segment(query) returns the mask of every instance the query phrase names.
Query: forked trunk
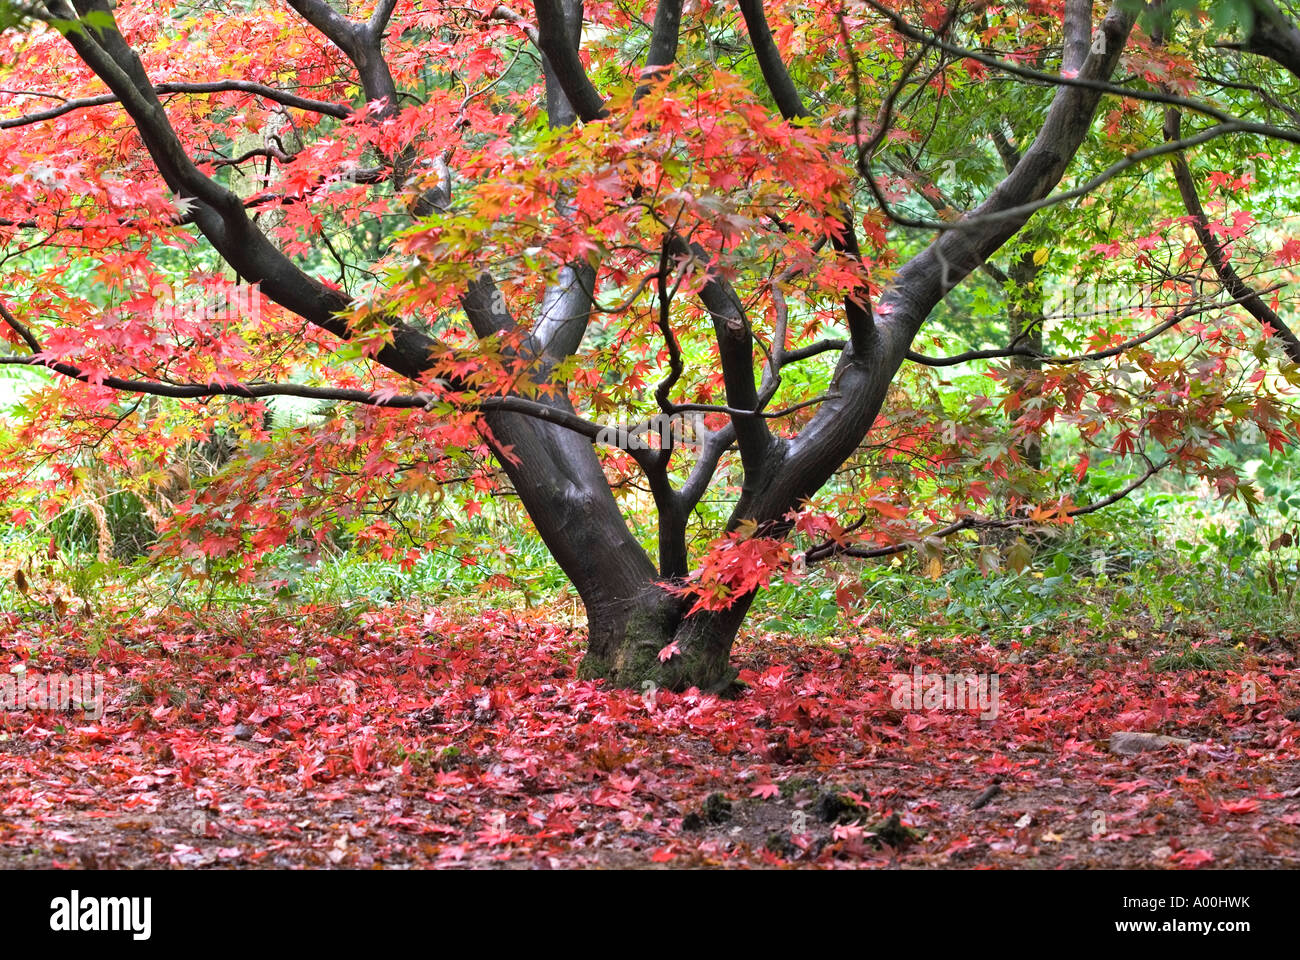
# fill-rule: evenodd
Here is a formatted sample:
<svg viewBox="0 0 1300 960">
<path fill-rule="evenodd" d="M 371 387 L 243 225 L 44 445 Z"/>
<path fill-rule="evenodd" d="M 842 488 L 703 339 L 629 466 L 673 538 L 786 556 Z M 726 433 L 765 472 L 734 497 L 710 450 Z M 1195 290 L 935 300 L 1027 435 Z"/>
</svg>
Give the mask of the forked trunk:
<svg viewBox="0 0 1300 960">
<path fill-rule="evenodd" d="M 647 681 L 659 688 L 680 691 L 694 686 L 708 692 L 725 693 L 736 689 L 736 672 L 729 664 L 730 649 L 753 597 L 743 598 L 726 611 L 685 616 L 691 602 L 668 591 L 642 546 L 625 524 L 591 441 L 554 424 L 513 414 L 492 414 L 488 418 L 498 450 L 508 446 L 510 454 L 501 453 L 501 462 L 548 548 L 577 589 L 587 610 L 590 642 L 579 672 L 584 678 L 606 678 L 611 684 L 644 691 Z M 675 641 L 678 651 L 660 661 L 660 654 Z"/>
<path fill-rule="evenodd" d="M 693 686 L 710 693 L 729 694 L 738 691 L 737 672 L 730 662 L 730 651 L 752 598 L 746 598 L 724 611 L 684 616 L 689 604 L 657 583 L 650 583 L 639 593 L 623 603 L 588 609 L 589 645 L 579 669 L 579 676 L 588 679 L 604 678 L 614 685 L 640 690 L 666 689 L 680 692 Z"/>
</svg>

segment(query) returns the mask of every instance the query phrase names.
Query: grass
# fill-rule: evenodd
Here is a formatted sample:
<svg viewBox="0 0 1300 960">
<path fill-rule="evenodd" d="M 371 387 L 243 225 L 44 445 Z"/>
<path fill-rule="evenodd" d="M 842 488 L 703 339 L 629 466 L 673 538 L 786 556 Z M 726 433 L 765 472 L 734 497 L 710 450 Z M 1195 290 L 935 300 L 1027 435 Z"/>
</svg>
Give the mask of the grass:
<svg viewBox="0 0 1300 960">
<path fill-rule="evenodd" d="M 1242 653 L 1238 649 L 1209 646 L 1190 646 L 1180 650 L 1169 651 L 1155 658 L 1152 662 L 1153 669 L 1162 672 L 1185 670 L 1223 671 L 1235 668 L 1242 659 Z"/>
<path fill-rule="evenodd" d="M 1300 632 L 1294 585 L 1300 578 L 1300 543 L 1269 551 L 1276 529 L 1255 518 L 1229 520 L 1166 493 L 1132 503 L 1041 538 L 1028 566 L 1018 571 L 1007 567 L 1008 543 L 951 542 L 938 571 L 905 553 L 881 562 L 828 562 L 796 583 L 778 583 L 759 595 L 748 622 L 751 629 L 814 639 L 869 628 L 912 639 L 977 634 L 1001 643 L 1028 643 L 1080 628 L 1103 632 L 1123 624 L 1184 641 L 1183 647 L 1160 656 L 1158 669 L 1216 669 L 1234 654 L 1198 644 L 1208 637 Z M 566 612 L 581 613 L 570 586 L 537 538 L 506 526 L 478 531 L 482 543 L 473 553 L 428 552 L 409 568 L 342 552 L 310 563 L 293 550 L 280 549 L 248 579 L 193 581 L 168 566 L 142 559 L 130 564 L 95 559 L 93 538 L 60 545 L 59 560 L 46 560 L 47 546 L 0 527 L 0 609 L 39 614 L 51 611 L 56 593 L 76 610 L 95 609 L 110 596 L 121 606 L 214 610 L 258 607 L 287 610 L 305 605 L 353 610 L 407 600 L 483 608 L 573 604 Z M 26 566 L 33 589 L 25 595 L 10 585 L 19 562 Z"/>
</svg>

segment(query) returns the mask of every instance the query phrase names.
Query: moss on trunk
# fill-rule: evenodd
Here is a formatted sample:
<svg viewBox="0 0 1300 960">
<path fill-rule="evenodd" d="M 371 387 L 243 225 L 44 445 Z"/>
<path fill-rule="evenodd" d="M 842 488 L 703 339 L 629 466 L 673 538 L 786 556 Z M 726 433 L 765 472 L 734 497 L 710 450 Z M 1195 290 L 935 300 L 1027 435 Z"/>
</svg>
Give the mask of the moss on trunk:
<svg viewBox="0 0 1300 960">
<path fill-rule="evenodd" d="M 685 605 L 656 586 L 656 593 L 644 596 L 613 615 L 589 615 L 590 646 L 578 670 L 579 678 L 604 679 L 616 686 L 639 690 L 664 689 L 679 692 L 694 687 L 706 692 L 730 695 L 738 691 L 737 671 L 730 666 L 730 652 L 743 611 L 738 617 L 699 616 L 683 618 Z M 662 651 L 675 641 L 679 649 L 664 661 L 659 658 Z"/>
</svg>

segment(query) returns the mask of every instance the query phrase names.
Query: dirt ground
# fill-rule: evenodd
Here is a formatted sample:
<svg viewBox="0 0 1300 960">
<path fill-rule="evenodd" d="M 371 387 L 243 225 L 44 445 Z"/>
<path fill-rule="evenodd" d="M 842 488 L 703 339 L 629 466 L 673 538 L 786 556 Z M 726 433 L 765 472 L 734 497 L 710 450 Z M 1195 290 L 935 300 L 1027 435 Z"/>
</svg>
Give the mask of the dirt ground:
<svg viewBox="0 0 1300 960">
<path fill-rule="evenodd" d="M 610 691 L 572 677 L 582 638 L 568 628 L 496 614 L 462 619 L 411 609 L 371 618 L 346 629 L 319 610 L 269 622 L 218 624 L 167 621 L 136 624 L 90 658 L 77 631 L 64 624 L 0 624 L 0 654 L 31 669 L 106 672 L 108 707 L 99 721 L 49 711 L 0 713 L 0 868 L 673 868 L 1274 868 L 1300 865 L 1300 767 L 1296 764 L 1300 687 L 1288 638 L 1222 638 L 1212 642 L 1236 653 L 1229 669 L 1154 669 L 1160 638 L 1065 638 L 1010 650 L 973 638 L 913 645 L 878 635 L 823 641 L 751 636 L 736 651 L 749 689 L 735 701 L 685 694 Z M 914 669 L 998 673 L 1002 697 L 996 719 L 961 711 L 897 709 L 889 678 Z M 1117 730 L 1149 731 L 1189 740 L 1126 756 L 1111 752 L 1108 737 Z"/>
</svg>

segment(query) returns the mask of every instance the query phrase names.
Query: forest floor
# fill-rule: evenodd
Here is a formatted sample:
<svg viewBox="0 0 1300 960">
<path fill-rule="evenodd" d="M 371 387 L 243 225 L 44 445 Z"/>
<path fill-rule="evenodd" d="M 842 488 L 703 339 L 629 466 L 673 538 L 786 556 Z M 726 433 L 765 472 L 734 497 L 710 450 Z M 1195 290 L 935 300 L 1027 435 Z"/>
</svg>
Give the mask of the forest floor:
<svg viewBox="0 0 1300 960">
<path fill-rule="evenodd" d="M 821 640 L 765 635 L 744 638 L 734 653 L 749 689 L 733 701 L 690 693 L 612 691 L 574 678 L 582 636 L 549 611 L 469 613 L 406 607 L 361 612 L 327 608 L 190 615 L 161 612 L 114 627 L 110 618 L 56 620 L 0 615 L 0 678 L 25 678 L 92 671 L 104 675 L 104 714 L 95 721 L 79 711 L 0 711 L 0 867 L 589 867 L 1170 868 L 1300 866 L 1300 688 L 1294 637 L 1213 638 L 1171 660 L 1160 637 L 1134 629 L 995 647 L 976 637 L 909 643 L 876 632 Z M 979 711 L 898 707 L 896 675 L 998 674 L 996 717 L 981 718 Z M 1112 752 L 1115 731 L 1154 732 L 1190 740 L 1127 755 Z"/>
</svg>

